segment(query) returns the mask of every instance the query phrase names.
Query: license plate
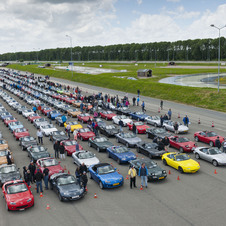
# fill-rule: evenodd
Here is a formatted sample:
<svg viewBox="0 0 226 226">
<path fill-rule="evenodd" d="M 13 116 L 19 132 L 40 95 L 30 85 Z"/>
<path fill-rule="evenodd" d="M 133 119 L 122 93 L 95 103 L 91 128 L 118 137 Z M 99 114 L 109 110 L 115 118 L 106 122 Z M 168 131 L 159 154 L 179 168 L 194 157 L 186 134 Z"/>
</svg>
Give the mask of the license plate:
<svg viewBox="0 0 226 226">
<path fill-rule="evenodd" d="M 18 210 L 20 211 L 24 211 L 26 209 L 24 208 L 20 209 Z"/>
<path fill-rule="evenodd" d="M 164 177 L 159 177 L 159 179 L 164 179 Z"/>
<path fill-rule="evenodd" d="M 112 185 L 115 186 L 119 185 L 119 183 L 115 183 L 115 184 Z"/>
<path fill-rule="evenodd" d="M 78 198 L 80 196 L 73 196 L 72 199 Z"/>
</svg>

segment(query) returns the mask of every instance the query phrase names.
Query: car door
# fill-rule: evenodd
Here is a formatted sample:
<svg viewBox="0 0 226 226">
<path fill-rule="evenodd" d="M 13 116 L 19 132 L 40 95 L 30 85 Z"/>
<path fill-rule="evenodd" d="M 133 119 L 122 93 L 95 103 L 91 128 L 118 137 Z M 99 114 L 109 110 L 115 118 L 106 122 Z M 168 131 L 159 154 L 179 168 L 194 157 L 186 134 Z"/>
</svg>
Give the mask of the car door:
<svg viewBox="0 0 226 226">
<path fill-rule="evenodd" d="M 207 142 L 204 140 L 206 140 L 205 136 L 207 135 L 203 132 L 200 132 L 199 135 L 199 140 L 202 142 Z"/>
<path fill-rule="evenodd" d="M 213 158 L 212 154 L 211 156 L 210 153 L 210 149 L 208 149 L 206 155 L 205 160 L 209 162 L 212 162 Z"/>
</svg>

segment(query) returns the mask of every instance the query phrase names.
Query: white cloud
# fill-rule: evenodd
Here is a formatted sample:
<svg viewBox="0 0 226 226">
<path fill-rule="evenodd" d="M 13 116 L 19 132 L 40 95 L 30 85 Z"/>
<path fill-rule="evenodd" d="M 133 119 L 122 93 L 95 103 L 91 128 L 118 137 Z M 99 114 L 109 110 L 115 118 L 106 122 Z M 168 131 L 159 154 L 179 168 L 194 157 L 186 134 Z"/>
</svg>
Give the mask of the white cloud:
<svg viewBox="0 0 226 226">
<path fill-rule="evenodd" d="M 167 0 L 167 2 L 172 2 L 177 3 L 175 2 L 180 2 L 182 0 Z"/>
<path fill-rule="evenodd" d="M 141 0 L 137 0 L 138 5 L 141 5 L 143 1 Z"/>
</svg>

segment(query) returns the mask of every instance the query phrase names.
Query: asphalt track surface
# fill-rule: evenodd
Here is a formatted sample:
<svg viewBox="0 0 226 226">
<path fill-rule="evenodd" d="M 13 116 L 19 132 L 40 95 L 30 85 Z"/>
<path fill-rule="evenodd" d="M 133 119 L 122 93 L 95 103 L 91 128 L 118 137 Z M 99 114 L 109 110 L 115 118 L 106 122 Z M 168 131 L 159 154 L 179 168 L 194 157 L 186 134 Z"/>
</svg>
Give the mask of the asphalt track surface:
<svg viewBox="0 0 226 226">
<path fill-rule="evenodd" d="M 164 166 L 160 159 L 154 160 L 162 167 L 171 173 L 165 180 L 157 182 L 152 182 L 148 184 L 148 188 L 143 190 L 129 188 L 129 180 L 125 180 L 124 186 L 120 188 L 105 190 L 101 190 L 95 182 L 91 180 L 88 181 L 88 193 L 83 199 L 73 202 L 60 202 L 56 194 L 50 190 L 45 190 L 41 199 L 32 184 L 32 189 L 35 199 L 35 206 L 24 211 L 10 212 L 6 211 L 4 198 L 0 202 L 0 226 L 23 225 L 46 225 L 50 226 L 61 225 L 167 225 L 224 225 L 226 219 L 225 212 L 225 201 L 226 171 L 225 167 L 215 167 L 210 163 L 200 160 L 201 170 L 194 174 L 181 174 L 168 166 Z M 163 115 L 171 106 L 173 113 L 173 119 L 177 119 L 178 111 L 182 117 L 186 113 L 191 120 L 189 133 L 185 136 L 193 140 L 193 133 L 200 130 L 213 130 L 219 134 L 225 136 L 225 113 L 217 112 L 175 103 L 165 101 L 164 105 Z M 29 160 L 26 151 L 22 151 L 20 147 L 4 124 L 0 121 L 0 127 L 4 137 L 8 141 L 17 165 L 22 173 L 22 167 L 29 164 Z M 113 160 L 108 158 L 106 153 L 98 153 L 95 149 L 88 147 L 88 142 L 81 142 L 84 149 L 93 151 L 101 162 L 113 163 L 125 178 L 128 171 L 128 165 L 119 165 Z M 32 136 L 36 137 L 36 128 L 22 116 L 13 111 L 1 98 L 0 101 L 18 120 L 20 120 L 29 131 Z M 159 100 L 145 97 L 141 97 L 146 103 L 147 113 L 151 115 L 157 114 L 159 104 Z M 75 86 L 79 85 L 85 92 L 101 91 L 105 93 L 124 95 L 124 93 L 86 85 L 82 84 L 74 83 Z M 73 174 L 76 167 L 73 163 L 71 157 L 68 157 L 60 163 L 64 166 Z M 44 138 L 44 146 L 47 147 L 49 152 L 53 154 L 52 142 L 48 138 Z M 144 140 L 148 140 L 145 135 L 138 135 Z M 140 187 L 140 178 L 137 178 L 137 186 Z M 24 103 L 12 94 L 9 94 L 20 102 Z M 199 116 L 201 119 L 201 126 L 197 123 Z M 211 128 L 211 124 L 214 119 L 215 128 Z M 46 204 L 50 204 L 50 210 L 46 210 Z M 72 82 L 60 80 L 65 83 L 72 85 Z M 112 138 L 109 140 L 116 144 L 116 139 Z M 205 144 L 198 142 L 198 146 L 206 146 Z M 135 110 L 140 110 L 140 107 L 131 107 Z M 99 197 L 94 200 L 94 193 Z M 136 151 L 133 147 L 131 150 L 136 154 Z M 171 152 L 176 150 L 170 147 Z M 63 130 L 63 128 L 58 126 L 59 130 Z M 216 168 L 217 174 L 213 174 Z M 130 98 L 134 95 L 128 94 Z M 143 157 L 140 153 L 138 157 Z M 180 180 L 176 180 L 179 175 Z M 193 154 L 189 155 L 194 158 Z M 60 79 L 52 79 L 56 81 Z"/>
</svg>

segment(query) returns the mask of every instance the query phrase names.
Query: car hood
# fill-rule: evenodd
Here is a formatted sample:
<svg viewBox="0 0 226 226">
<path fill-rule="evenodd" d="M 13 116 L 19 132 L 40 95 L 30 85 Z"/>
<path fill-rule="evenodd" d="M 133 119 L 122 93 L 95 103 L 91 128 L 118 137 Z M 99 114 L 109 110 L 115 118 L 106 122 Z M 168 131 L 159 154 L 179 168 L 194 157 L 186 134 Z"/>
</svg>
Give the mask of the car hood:
<svg viewBox="0 0 226 226">
<path fill-rule="evenodd" d="M 120 131 L 117 129 L 107 129 L 106 131 L 111 134 L 116 134 Z"/>
<path fill-rule="evenodd" d="M 58 140 L 67 140 L 68 138 L 68 136 L 64 135 L 55 135 L 54 134 L 53 139 Z"/>
<path fill-rule="evenodd" d="M 196 167 L 200 167 L 198 163 L 194 160 L 192 159 L 188 159 L 190 160 L 180 161 L 179 160 L 178 164 L 184 167 L 192 167 L 190 168 Z"/>
<path fill-rule="evenodd" d="M 43 131 L 48 133 L 56 131 L 59 131 L 55 128 L 50 128 L 48 129 L 44 129 Z"/>
<path fill-rule="evenodd" d="M 14 172 L 3 174 L 0 175 L 0 180 L 1 178 L 2 183 L 13 180 L 17 180 L 21 178 L 21 176 L 19 172 L 18 171 L 14 171 Z"/>
<path fill-rule="evenodd" d="M 36 145 L 37 143 L 37 141 L 33 140 L 35 141 L 32 141 L 22 142 L 22 146 L 26 146 L 27 147 L 32 145 Z"/>
<path fill-rule="evenodd" d="M 141 142 L 142 141 L 141 138 L 137 137 L 133 138 L 125 138 L 125 140 L 131 144 L 135 144 Z"/>
<path fill-rule="evenodd" d="M 178 131 L 188 131 L 189 129 L 187 126 L 181 125 L 178 127 Z"/>
<path fill-rule="evenodd" d="M 104 174 L 99 175 L 101 179 L 105 181 L 109 181 L 112 182 L 117 181 L 121 178 L 123 178 L 119 173 L 115 172 L 112 173 Z"/>
<path fill-rule="evenodd" d="M 65 185 L 62 185 L 58 186 L 59 189 L 61 193 L 67 193 L 67 195 L 72 196 L 70 195 L 74 196 L 79 195 L 83 192 L 83 188 L 82 190 L 79 185 L 75 184 L 69 184 Z"/>
<path fill-rule="evenodd" d="M 92 132 L 85 132 L 80 134 L 82 135 L 80 136 L 90 137 L 96 135 Z"/>
<path fill-rule="evenodd" d="M 226 162 L 226 153 L 220 153 L 222 154 L 211 155 L 213 159 L 215 159 L 220 162 Z"/>
<path fill-rule="evenodd" d="M 61 165 L 57 164 L 59 165 L 51 166 L 46 167 L 49 169 L 49 174 L 51 175 L 55 173 L 59 173 L 59 171 L 63 172 L 63 167 L 62 169 Z"/>
<path fill-rule="evenodd" d="M 109 147 L 114 145 L 111 143 L 112 142 L 107 141 L 103 142 L 98 142 L 97 145 L 101 147 Z"/>
<path fill-rule="evenodd" d="M 40 152 L 38 153 L 31 153 L 31 156 L 36 160 L 40 159 L 41 158 L 49 157 L 51 155 L 47 152 Z"/>
<path fill-rule="evenodd" d="M 97 164 L 100 162 L 98 158 L 96 157 L 92 157 L 94 158 L 84 159 L 79 159 L 79 160 L 81 164 L 83 163 L 88 167 L 92 165 Z"/>
<path fill-rule="evenodd" d="M 130 152 L 121 153 L 117 153 L 116 155 L 122 158 L 136 158 L 136 155 L 132 152 L 128 151 Z"/>
<path fill-rule="evenodd" d="M 158 166 L 148 169 L 148 173 L 150 176 L 151 173 L 155 173 L 155 175 L 159 175 L 157 174 L 161 175 L 163 170 L 162 168 L 157 165 Z"/>
<path fill-rule="evenodd" d="M 29 190 L 24 192 L 13 194 L 8 194 L 7 197 L 7 201 L 9 202 L 13 202 L 17 203 L 26 201 L 34 195 L 31 195 Z"/>
</svg>

